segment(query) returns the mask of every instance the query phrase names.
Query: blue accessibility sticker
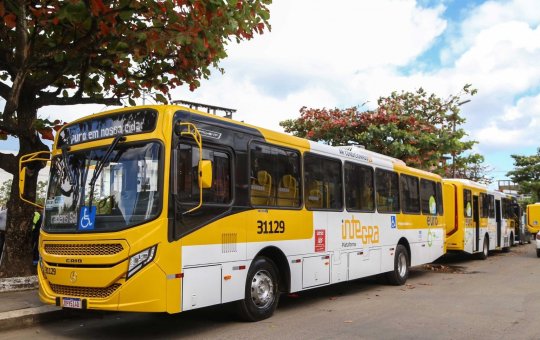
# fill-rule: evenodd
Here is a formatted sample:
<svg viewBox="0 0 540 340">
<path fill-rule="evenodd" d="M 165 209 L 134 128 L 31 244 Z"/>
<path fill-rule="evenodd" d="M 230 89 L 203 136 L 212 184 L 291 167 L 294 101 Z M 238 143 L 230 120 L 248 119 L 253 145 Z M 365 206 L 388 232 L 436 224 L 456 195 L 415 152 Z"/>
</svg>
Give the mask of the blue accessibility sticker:
<svg viewBox="0 0 540 340">
<path fill-rule="evenodd" d="M 396 227 L 396 216 L 390 216 L 391 220 L 391 228 L 395 229 Z"/>
<path fill-rule="evenodd" d="M 96 206 L 89 207 L 84 205 L 81 209 L 78 222 L 78 230 L 93 230 L 94 228 L 96 212 Z"/>
</svg>

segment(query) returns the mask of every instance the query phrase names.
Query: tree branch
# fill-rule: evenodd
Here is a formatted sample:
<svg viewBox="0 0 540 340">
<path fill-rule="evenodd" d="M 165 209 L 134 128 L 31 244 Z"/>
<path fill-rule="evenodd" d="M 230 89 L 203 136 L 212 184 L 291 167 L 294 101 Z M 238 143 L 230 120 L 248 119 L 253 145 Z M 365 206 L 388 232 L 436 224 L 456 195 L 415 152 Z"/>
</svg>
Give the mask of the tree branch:
<svg viewBox="0 0 540 340">
<path fill-rule="evenodd" d="M 18 169 L 16 156 L 12 154 L 0 153 L 0 169 L 1 169 L 13 175 L 17 173 Z"/>
<path fill-rule="evenodd" d="M 10 93 L 11 93 L 11 87 L 10 87 L 2 82 L 0 80 L 0 96 L 6 99 L 8 98 Z"/>
<path fill-rule="evenodd" d="M 3 114 L 4 121 L 11 121 L 15 112 L 18 108 L 20 95 L 27 75 L 29 71 L 26 67 L 27 66 L 28 52 L 28 41 L 26 15 L 26 5 L 24 0 L 18 0 L 18 7 L 19 13 L 17 13 L 15 54 L 14 63 L 16 70 L 16 74 L 13 80 L 13 84 L 9 95 L 5 97 L 6 103 Z"/>
<path fill-rule="evenodd" d="M 119 98 L 105 98 L 83 97 L 85 98 L 69 97 L 65 98 L 59 97 L 53 98 L 43 98 L 37 99 L 37 108 L 48 105 L 65 105 L 88 104 L 100 104 L 114 106 L 118 106 L 123 105 Z"/>
<path fill-rule="evenodd" d="M 5 124 L 1 123 L 0 126 L 0 130 L 8 133 L 9 134 L 18 136 L 18 134 L 14 126 L 8 125 L 10 124 Z"/>
</svg>

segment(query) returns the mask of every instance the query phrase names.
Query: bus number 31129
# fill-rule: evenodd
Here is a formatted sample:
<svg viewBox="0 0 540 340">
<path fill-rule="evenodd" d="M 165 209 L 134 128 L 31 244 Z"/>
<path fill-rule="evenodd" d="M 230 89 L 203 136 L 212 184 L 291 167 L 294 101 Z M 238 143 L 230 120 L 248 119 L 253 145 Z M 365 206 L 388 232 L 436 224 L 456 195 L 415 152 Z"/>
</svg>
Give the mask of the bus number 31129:
<svg viewBox="0 0 540 340">
<path fill-rule="evenodd" d="M 266 221 L 258 220 L 257 223 L 257 234 L 261 234 L 285 233 L 285 223 L 284 221 L 280 221 L 274 220 Z"/>
</svg>

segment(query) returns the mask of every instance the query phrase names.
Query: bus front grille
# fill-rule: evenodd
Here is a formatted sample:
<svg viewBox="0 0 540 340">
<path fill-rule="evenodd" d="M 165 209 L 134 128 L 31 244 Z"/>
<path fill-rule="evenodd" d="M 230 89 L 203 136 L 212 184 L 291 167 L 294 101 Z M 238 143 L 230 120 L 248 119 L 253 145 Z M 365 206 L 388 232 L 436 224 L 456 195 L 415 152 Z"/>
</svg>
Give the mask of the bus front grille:
<svg viewBox="0 0 540 340">
<path fill-rule="evenodd" d="M 123 246 L 119 243 L 109 244 L 58 244 L 46 243 L 44 246 L 45 253 L 52 255 L 71 256 L 94 255 L 113 255 L 119 253 L 123 250 Z"/>
<path fill-rule="evenodd" d="M 121 285 L 121 284 L 116 283 L 110 286 L 102 288 L 90 287 L 80 287 L 61 285 L 54 284 L 50 284 L 51 289 L 58 295 L 67 296 L 73 296 L 91 298 L 107 298 L 117 290 Z"/>
</svg>

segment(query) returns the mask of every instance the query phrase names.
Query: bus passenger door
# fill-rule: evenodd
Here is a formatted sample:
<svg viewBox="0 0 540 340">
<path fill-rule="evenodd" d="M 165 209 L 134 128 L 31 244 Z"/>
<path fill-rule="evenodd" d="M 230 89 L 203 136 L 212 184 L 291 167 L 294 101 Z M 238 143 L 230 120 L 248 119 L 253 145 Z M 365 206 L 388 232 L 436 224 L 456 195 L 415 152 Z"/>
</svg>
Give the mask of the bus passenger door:
<svg viewBox="0 0 540 340">
<path fill-rule="evenodd" d="M 475 194 L 473 197 L 473 219 L 475 227 L 474 230 L 474 250 L 472 251 L 478 251 L 479 249 L 480 237 L 480 228 L 479 207 L 479 197 Z"/>
<path fill-rule="evenodd" d="M 502 231 L 501 209 L 501 201 L 496 199 L 495 204 L 496 223 L 497 229 L 497 247 L 501 247 Z"/>
</svg>

